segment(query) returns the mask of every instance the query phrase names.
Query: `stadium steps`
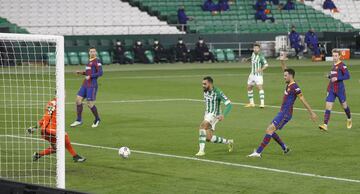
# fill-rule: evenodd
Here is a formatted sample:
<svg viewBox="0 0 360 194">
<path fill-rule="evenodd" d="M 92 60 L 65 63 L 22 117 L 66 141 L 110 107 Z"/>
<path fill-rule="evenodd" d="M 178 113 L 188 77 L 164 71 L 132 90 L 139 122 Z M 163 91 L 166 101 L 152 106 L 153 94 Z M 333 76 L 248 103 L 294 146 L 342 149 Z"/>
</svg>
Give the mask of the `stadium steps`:
<svg viewBox="0 0 360 194">
<path fill-rule="evenodd" d="M 338 13 L 333 13 L 329 10 L 324 10 L 322 7 L 323 1 L 321 0 L 315 0 L 313 1 L 306 1 L 305 4 L 314 8 L 314 9 L 319 11 L 327 15 L 336 19 L 338 19 L 345 23 L 347 23 L 351 25 L 355 28 L 360 29 L 360 14 L 358 14 L 358 10 L 360 9 L 360 1 L 339 0 L 336 0 L 335 3 L 337 7 L 340 12 Z"/>
<path fill-rule="evenodd" d="M 29 33 L 26 29 L 22 28 L 15 24 L 10 22 L 5 18 L 0 17 L 0 29 L 1 27 L 2 31 L 6 32 L 15 33 L 20 33 L 25 34 Z"/>
<path fill-rule="evenodd" d="M 268 7 L 271 11 L 271 15 L 275 17 L 276 22 L 274 23 L 255 21 L 254 16 L 255 10 L 253 9 L 254 1 L 252 0 L 244 0 L 238 1 L 234 4 L 230 5 L 230 11 L 215 15 L 211 15 L 211 13 L 202 11 L 200 7 L 203 1 L 195 0 L 180 1 L 176 0 L 128 0 L 131 5 L 139 7 L 139 9 L 146 11 L 151 15 L 156 15 L 159 19 L 164 20 L 171 24 L 177 23 L 177 9 L 183 5 L 188 16 L 192 16 L 196 19 L 189 21 L 189 28 L 188 32 L 197 33 L 274 33 L 283 33 L 289 31 L 292 25 L 297 26 L 297 31 L 301 32 L 305 32 L 309 30 L 309 28 L 313 28 L 317 31 L 326 32 L 324 31 L 340 32 L 353 31 L 354 29 L 351 25 L 344 23 L 337 19 L 331 17 L 302 3 L 296 3 L 296 10 L 286 11 L 281 11 L 277 9 L 279 7 L 270 5 Z"/>
<path fill-rule="evenodd" d="M 27 29 L 30 33 L 41 34 L 64 35 L 92 35 L 137 34 L 182 34 L 176 27 L 168 25 L 165 21 L 160 21 L 157 17 L 151 16 L 146 12 L 144 12 L 135 7 L 130 6 L 129 3 L 118 0 L 50 0 L 16 0 L 12 1 L 6 0 L 0 0 L 0 17 L 7 18 L 10 22 L 15 23 Z"/>
</svg>

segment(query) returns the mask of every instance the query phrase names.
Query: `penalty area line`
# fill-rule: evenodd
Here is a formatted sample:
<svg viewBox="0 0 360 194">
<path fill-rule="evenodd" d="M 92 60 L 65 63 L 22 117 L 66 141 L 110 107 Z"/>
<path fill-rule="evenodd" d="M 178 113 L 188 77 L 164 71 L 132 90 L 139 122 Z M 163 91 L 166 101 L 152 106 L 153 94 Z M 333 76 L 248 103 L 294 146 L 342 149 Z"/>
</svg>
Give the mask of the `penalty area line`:
<svg viewBox="0 0 360 194">
<path fill-rule="evenodd" d="M 298 172 L 292 171 L 273 168 L 269 168 L 265 167 L 251 165 L 236 163 L 235 163 L 213 160 L 198 158 L 186 156 L 182 156 L 170 154 L 166 154 L 153 152 L 136 150 L 132 150 L 133 153 L 149 155 L 169 158 L 173 158 L 186 160 L 197 161 L 207 163 L 217 164 L 226 166 L 230 166 L 244 168 L 260 170 L 265 171 L 285 174 L 289 174 L 299 176 L 316 178 L 321 179 L 333 180 L 338 181 L 356 183 L 360 183 L 360 180 L 354 179 L 345 178 L 328 176 L 309 173 Z M 84 147 L 100 149 L 117 151 L 119 149 L 117 148 L 103 146 L 95 145 L 72 142 L 72 146 L 73 145 Z M 24 139 L 28 139 L 40 141 L 45 141 L 42 139 L 36 138 L 23 136 L 9 135 L 0 135 L 0 137 L 4 137 Z"/>
</svg>

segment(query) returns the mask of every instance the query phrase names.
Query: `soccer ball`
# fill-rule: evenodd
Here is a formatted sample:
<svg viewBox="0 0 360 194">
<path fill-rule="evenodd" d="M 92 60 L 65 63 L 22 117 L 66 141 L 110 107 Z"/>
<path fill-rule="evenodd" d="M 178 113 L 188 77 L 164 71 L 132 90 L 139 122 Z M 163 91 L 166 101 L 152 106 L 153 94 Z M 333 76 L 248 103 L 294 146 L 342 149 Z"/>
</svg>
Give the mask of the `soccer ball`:
<svg viewBox="0 0 360 194">
<path fill-rule="evenodd" d="M 130 149 L 127 147 L 121 147 L 118 152 L 121 157 L 125 159 L 129 157 L 131 153 Z"/>
</svg>

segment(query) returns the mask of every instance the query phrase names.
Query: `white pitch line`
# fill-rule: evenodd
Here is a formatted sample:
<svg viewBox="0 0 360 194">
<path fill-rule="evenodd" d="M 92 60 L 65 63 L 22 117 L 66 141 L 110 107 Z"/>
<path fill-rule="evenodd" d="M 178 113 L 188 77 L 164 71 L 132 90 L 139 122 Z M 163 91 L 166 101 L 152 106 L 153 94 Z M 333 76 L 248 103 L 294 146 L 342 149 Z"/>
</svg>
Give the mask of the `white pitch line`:
<svg viewBox="0 0 360 194">
<path fill-rule="evenodd" d="M 133 103 L 152 102 L 162 102 L 181 101 L 199 102 L 203 102 L 204 101 L 199 99 L 181 98 L 175 98 L 171 99 L 147 99 L 129 100 L 121 100 L 103 101 L 96 101 L 96 103 L 102 104 L 121 103 Z M 264 106 L 266 107 L 280 109 L 281 107 L 282 106 L 268 105 Z M 232 104 L 237 105 L 244 105 L 247 103 L 236 102 L 232 102 Z M 299 108 L 295 107 L 293 109 L 295 110 L 308 111 L 304 108 Z M 332 111 L 332 113 L 337 114 L 345 114 L 344 112 L 336 111 Z M 314 109 L 312 110 L 315 112 L 324 112 L 324 110 Z M 360 116 L 360 113 L 352 112 L 351 114 L 353 115 Z M 72 105 L 75 103 L 65 103 L 68 105 Z"/>
<path fill-rule="evenodd" d="M 360 180 L 354 179 L 336 177 L 320 175 L 309 173 L 305 173 L 286 170 L 271 168 L 264 167 L 251 165 L 236 163 L 227 162 L 214 160 L 203 159 L 199 158 L 184 156 L 175 155 L 171 154 L 167 154 L 152 152 L 136 150 L 130 150 L 134 153 L 149 155 L 164 157 L 188 160 L 197 161 L 208 163 L 218 164 L 227 166 L 231 166 L 245 168 L 274 172 L 293 175 L 309 177 L 324 179 L 340 181 L 356 183 L 360 183 Z M 72 142 L 73 145 L 92 148 L 111 150 L 116 150 L 116 151 L 120 148 L 117 148 L 102 146 L 86 144 Z M 0 137 L 9 137 L 25 139 L 30 139 L 34 140 L 45 141 L 44 140 L 37 138 L 25 137 L 21 136 L 9 135 L 0 135 Z"/>
</svg>

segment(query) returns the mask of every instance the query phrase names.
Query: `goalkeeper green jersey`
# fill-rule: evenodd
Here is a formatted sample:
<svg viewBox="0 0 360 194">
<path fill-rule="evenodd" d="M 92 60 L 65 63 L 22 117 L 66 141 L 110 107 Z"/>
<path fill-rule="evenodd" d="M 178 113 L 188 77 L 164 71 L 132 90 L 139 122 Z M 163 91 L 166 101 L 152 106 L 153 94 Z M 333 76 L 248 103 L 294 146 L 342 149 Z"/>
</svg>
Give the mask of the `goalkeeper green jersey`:
<svg viewBox="0 0 360 194">
<path fill-rule="evenodd" d="M 231 103 L 231 102 L 225 94 L 218 88 L 214 87 L 213 90 L 205 92 L 204 93 L 204 99 L 206 107 L 206 109 L 205 113 L 211 113 L 216 115 L 220 115 L 221 113 L 220 105 L 222 101 L 225 105 L 227 105 Z"/>
<path fill-rule="evenodd" d="M 257 72 L 258 70 L 263 68 L 264 66 L 268 66 L 268 64 L 266 60 L 264 55 L 261 53 L 255 54 L 253 51 L 251 58 L 251 63 L 252 67 L 251 72 L 252 75 L 261 76 L 264 74 L 261 72 Z"/>
</svg>

